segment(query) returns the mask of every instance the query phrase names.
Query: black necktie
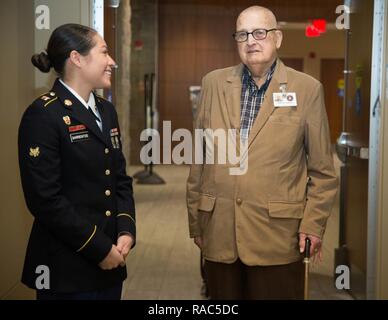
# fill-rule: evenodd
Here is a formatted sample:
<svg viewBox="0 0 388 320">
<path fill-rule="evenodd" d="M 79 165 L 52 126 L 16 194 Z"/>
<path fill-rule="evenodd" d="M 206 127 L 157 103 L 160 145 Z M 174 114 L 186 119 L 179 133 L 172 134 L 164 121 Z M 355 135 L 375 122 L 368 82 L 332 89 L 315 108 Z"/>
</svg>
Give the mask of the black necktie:
<svg viewBox="0 0 388 320">
<path fill-rule="evenodd" d="M 89 106 L 88 109 L 90 113 L 96 121 L 100 129 L 101 130 L 102 130 L 100 126 L 101 126 L 101 121 L 99 117 L 93 112 L 92 107 Z"/>
</svg>

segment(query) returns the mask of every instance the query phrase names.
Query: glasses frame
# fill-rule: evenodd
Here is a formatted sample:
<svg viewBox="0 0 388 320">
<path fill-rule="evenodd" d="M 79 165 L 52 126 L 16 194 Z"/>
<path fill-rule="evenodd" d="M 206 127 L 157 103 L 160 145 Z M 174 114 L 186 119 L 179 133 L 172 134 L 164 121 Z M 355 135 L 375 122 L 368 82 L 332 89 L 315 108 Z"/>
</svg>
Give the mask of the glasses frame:
<svg viewBox="0 0 388 320">
<path fill-rule="evenodd" d="M 248 40 L 250 33 L 254 39 L 257 40 L 264 40 L 266 39 L 269 32 L 278 30 L 280 29 L 275 28 L 269 29 L 259 28 L 252 31 L 253 32 L 240 31 L 233 33 L 232 36 L 236 42 L 240 43 L 244 42 Z M 259 30 L 261 30 L 266 32 L 264 38 L 258 39 L 254 36 L 254 33 Z M 239 41 L 235 38 L 238 33 L 242 33 L 240 32 L 245 32 L 246 34 L 246 39 L 242 41 Z"/>
</svg>

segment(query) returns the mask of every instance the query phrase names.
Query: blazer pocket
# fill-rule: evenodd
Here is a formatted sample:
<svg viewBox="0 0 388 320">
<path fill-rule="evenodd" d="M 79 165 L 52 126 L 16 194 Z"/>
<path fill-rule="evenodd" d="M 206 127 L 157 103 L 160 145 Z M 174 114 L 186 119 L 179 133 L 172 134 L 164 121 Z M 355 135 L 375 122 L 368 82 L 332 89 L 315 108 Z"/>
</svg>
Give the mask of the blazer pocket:
<svg viewBox="0 0 388 320">
<path fill-rule="evenodd" d="M 269 201 L 269 216 L 272 218 L 283 218 L 302 219 L 304 214 L 304 203 L 302 202 L 298 202 L 276 201 Z"/>
<path fill-rule="evenodd" d="M 201 211 L 208 212 L 212 212 L 215 206 L 216 198 L 215 196 L 207 194 L 200 194 L 198 206 L 198 210 Z"/>
<path fill-rule="evenodd" d="M 301 118 L 297 116 L 293 116 L 284 114 L 279 114 L 275 115 L 271 115 L 269 118 L 269 122 L 285 124 L 286 126 L 287 124 L 294 125 L 300 125 L 301 121 Z"/>
</svg>

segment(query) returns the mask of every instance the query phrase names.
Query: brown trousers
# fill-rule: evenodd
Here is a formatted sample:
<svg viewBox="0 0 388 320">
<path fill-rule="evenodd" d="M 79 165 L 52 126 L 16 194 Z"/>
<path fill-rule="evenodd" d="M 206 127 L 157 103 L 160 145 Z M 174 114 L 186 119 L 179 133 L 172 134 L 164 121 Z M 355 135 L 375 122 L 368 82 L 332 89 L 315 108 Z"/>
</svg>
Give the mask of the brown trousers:
<svg viewBox="0 0 388 320">
<path fill-rule="evenodd" d="M 304 264 L 300 261 L 286 265 L 264 266 L 248 266 L 244 264 L 239 260 L 231 264 L 213 262 L 205 260 L 205 270 L 208 287 L 211 299 L 220 300 L 249 300 L 272 299 L 303 299 L 304 291 Z"/>
</svg>

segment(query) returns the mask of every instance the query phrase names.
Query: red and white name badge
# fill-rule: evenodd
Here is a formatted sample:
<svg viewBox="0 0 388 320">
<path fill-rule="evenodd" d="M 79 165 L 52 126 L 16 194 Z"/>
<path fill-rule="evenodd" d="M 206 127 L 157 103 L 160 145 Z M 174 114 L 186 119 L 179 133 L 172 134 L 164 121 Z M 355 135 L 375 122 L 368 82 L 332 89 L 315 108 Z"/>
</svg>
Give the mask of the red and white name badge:
<svg viewBox="0 0 388 320">
<path fill-rule="evenodd" d="M 274 106 L 277 107 L 295 107 L 297 106 L 297 102 L 296 93 L 294 92 L 274 92 L 273 95 Z"/>
</svg>

